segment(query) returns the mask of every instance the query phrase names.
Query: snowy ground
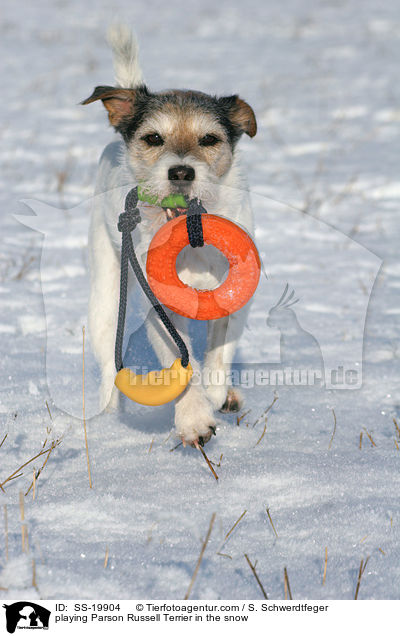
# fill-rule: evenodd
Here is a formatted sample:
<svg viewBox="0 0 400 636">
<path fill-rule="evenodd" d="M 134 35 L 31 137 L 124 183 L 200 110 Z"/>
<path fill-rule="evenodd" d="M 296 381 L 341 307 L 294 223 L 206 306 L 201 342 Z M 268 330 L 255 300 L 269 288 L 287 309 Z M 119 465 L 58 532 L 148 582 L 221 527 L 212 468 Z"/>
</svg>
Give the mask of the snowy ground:
<svg viewBox="0 0 400 636">
<path fill-rule="evenodd" d="M 348 0 L 289 0 L 285 3 L 250 0 L 246 3 L 204 0 L 196 6 L 179 1 L 145 3 L 107 2 L 43 1 L 19 4 L 5 0 L 0 28 L 3 65 L 1 115 L 1 229 L 4 239 L 0 259 L 1 427 L 0 482 L 54 441 L 62 437 L 38 479 L 34 501 L 31 490 L 24 500 L 30 553 L 22 553 L 19 493 L 26 493 L 46 455 L 25 466 L 0 494 L 7 511 L 8 533 L 1 527 L 0 593 L 2 598 L 184 598 L 213 512 L 217 513 L 214 527 L 191 598 L 213 599 L 260 598 L 260 591 L 243 554 L 257 562 L 257 572 L 270 598 L 284 598 L 283 570 L 286 565 L 294 599 L 354 599 L 360 561 L 370 556 L 361 582 L 359 599 L 399 599 L 400 569 L 399 440 L 393 419 L 400 423 L 398 322 L 400 307 L 398 138 L 400 125 L 398 70 L 400 19 L 397 3 Z M 132 406 L 123 415 L 100 414 L 87 422 L 93 485 L 89 490 L 82 421 L 61 410 L 57 395 L 80 392 L 81 368 L 65 365 L 66 348 L 58 354 L 49 392 L 45 365 L 47 317 L 49 331 L 64 319 L 65 293 L 84 299 L 85 232 L 87 216 L 83 216 L 73 242 L 66 233 L 57 258 L 40 273 L 42 235 L 18 223 L 11 215 L 31 213 L 19 200 L 32 198 L 49 204 L 44 221 L 62 237 L 73 215 L 54 208 L 72 208 L 92 195 L 97 160 L 104 146 L 114 138 L 101 108 L 76 106 L 98 84 L 112 83 L 110 54 L 103 38 L 107 26 L 117 13 L 134 25 L 139 37 L 145 77 L 151 87 L 182 86 L 223 94 L 240 93 L 255 109 L 260 127 L 257 137 L 241 141 L 257 218 L 257 240 L 269 277 L 257 298 L 236 369 L 263 368 L 279 351 L 279 331 L 268 330 L 264 321 L 287 280 L 301 298 L 296 315 L 305 331 L 318 338 L 324 357 L 358 367 L 362 388 L 333 390 L 317 387 L 244 387 L 247 415 L 236 426 L 236 417 L 221 416 L 218 434 L 205 448 L 210 459 L 217 463 L 218 484 L 197 450 L 178 448 L 172 430 L 172 407 L 148 409 Z M 269 413 L 265 434 L 262 415 L 277 391 L 278 399 Z M 225 536 L 245 510 L 245 515 L 225 542 Z M 326 548 L 328 556 L 325 586 L 322 582 Z M 42 285 L 51 301 L 45 312 Z M 35 589 L 32 585 L 32 558 L 36 566 Z M 265 510 L 270 510 L 277 538 Z"/>
</svg>

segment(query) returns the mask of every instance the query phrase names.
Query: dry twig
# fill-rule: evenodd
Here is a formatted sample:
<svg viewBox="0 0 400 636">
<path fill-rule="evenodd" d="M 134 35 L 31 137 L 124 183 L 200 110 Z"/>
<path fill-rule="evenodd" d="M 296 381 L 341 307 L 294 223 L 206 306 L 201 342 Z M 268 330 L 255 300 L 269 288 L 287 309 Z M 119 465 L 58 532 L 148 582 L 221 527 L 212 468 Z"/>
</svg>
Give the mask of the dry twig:
<svg viewBox="0 0 400 636">
<path fill-rule="evenodd" d="M 334 409 L 332 409 L 333 416 L 334 420 L 334 427 L 332 435 L 329 443 L 328 450 L 330 450 L 332 445 L 336 430 L 336 426 L 337 422 L 336 419 L 336 415 Z"/>
<path fill-rule="evenodd" d="M 263 412 L 255 422 L 254 421 L 253 428 L 267 415 L 267 414 L 272 408 L 277 400 L 279 399 L 279 397 L 277 393 L 274 393 L 274 398 L 272 402 Z"/>
<path fill-rule="evenodd" d="M 261 590 L 264 597 L 264 598 L 268 600 L 268 597 L 256 571 L 256 565 L 257 561 L 255 564 L 252 564 L 247 554 L 245 553 L 244 555 L 251 570 Z"/>
<path fill-rule="evenodd" d="M 213 475 L 216 480 L 217 482 L 218 480 L 218 476 L 215 471 L 211 464 L 211 463 L 202 447 L 199 444 L 198 448 L 203 456 Z"/>
<path fill-rule="evenodd" d="M 225 536 L 223 543 L 224 545 L 225 543 L 233 531 L 245 515 L 247 511 L 248 510 L 244 510 L 244 511 L 236 521 L 234 524 Z"/>
<path fill-rule="evenodd" d="M 215 519 L 216 513 L 213 513 L 210 522 L 208 531 L 205 539 L 203 543 L 199 557 L 191 580 L 187 591 L 185 595 L 184 600 L 188 600 L 198 572 L 205 551 L 210 537 Z"/>
<path fill-rule="evenodd" d="M 36 574 L 36 564 L 35 559 L 32 559 L 32 587 L 33 587 L 38 591 L 37 581 Z"/>
<path fill-rule="evenodd" d="M 237 423 L 236 421 L 237 426 L 239 426 L 241 421 L 251 412 L 251 409 L 250 409 L 246 411 L 246 412 L 239 416 L 238 414 L 237 419 Z"/>
<path fill-rule="evenodd" d="M 266 431 L 267 425 L 267 420 L 268 418 L 266 416 L 265 421 L 264 428 L 262 433 L 260 437 L 257 442 L 256 441 L 255 447 L 260 443 L 264 436 Z"/>
<path fill-rule="evenodd" d="M 218 463 L 216 463 L 210 460 L 210 462 L 213 466 L 220 467 L 221 465 L 221 463 L 223 456 L 222 452 L 218 461 Z"/>
<path fill-rule="evenodd" d="M 373 439 L 372 438 L 371 434 L 369 433 L 365 427 L 363 427 L 363 429 L 365 432 L 370 441 L 372 446 L 376 447 L 376 445 Z"/>
<path fill-rule="evenodd" d="M 322 584 L 323 585 L 325 584 L 326 578 L 327 567 L 328 553 L 327 547 L 325 547 L 325 557 L 324 568 Z"/>
<path fill-rule="evenodd" d="M 293 600 L 289 582 L 289 580 L 286 565 L 284 568 L 284 585 L 285 599 L 288 599 Z"/>
<path fill-rule="evenodd" d="M 361 559 L 358 576 L 357 583 L 354 600 L 357 600 L 361 581 L 361 579 L 365 571 L 368 562 L 370 557 L 368 556 L 365 561 L 365 563 L 363 559 Z"/>
<path fill-rule="evenodd" d="M 16 470 L 5 480 L 0 484 L 1 489 L 4 485 L 13 479 L 17 478 L 23 474 L 21 470 L 30 463 L 39 457 L 47 453 L 51 453 L 53 449 L 61 443 L 62 437 L 52 442 L 50 448 L 44 449 L 32 458 L 23 464 Z"/>
<path fill-rule="evenodd" d="M 39 477 L 41 473 L 45 467 L 48 460 L 52 451 L 55 447 L 55 445 L 50 447 L 49 451 L 45 460 L 42 466 L 38 470 L 37 472 L 34 471 L 33 479 L 31 484 L 25 494 L 25 496 L 27 496 L 32 488 L 33 488 L 33 499 L 35 499 L 35 496 L 36 482 Z M 45 443 L 47 442 L 47 438 L 46 437 Z M 61 441 L 61 437 L 59 441 L 60 443 Z"/>
<path fill-rule="evenodd" d="M 267 515 L 273 530 L 277 538 L 278 538 L 278 534 L 277 533 L 271 517 L 269 510 L 269 508 L 266 508 Z"/>
<path fill-rule="evenodd" d="M 107 544 L 106 549 L 104 563 L 104 568 L 107 568 L 109 556 L 109 549 Z"/>
</svg>

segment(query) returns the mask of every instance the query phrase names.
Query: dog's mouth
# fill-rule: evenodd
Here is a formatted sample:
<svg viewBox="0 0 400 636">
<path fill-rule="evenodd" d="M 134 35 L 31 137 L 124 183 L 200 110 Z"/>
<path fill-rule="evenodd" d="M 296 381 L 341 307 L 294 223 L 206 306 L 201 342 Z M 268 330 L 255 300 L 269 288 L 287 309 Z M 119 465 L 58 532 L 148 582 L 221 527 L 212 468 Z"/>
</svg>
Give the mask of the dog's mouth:
<svg viewBox="0 0 400 636">
<path fill-rule="evenodd" d="M 188 208 L 179 207 L 173 208 L 168 208 L 170 207 L 166 208 L 163 208 L 166 216 L 166 220 L 169 221 L 182 215 L 186 214 Z"/>
</svg>

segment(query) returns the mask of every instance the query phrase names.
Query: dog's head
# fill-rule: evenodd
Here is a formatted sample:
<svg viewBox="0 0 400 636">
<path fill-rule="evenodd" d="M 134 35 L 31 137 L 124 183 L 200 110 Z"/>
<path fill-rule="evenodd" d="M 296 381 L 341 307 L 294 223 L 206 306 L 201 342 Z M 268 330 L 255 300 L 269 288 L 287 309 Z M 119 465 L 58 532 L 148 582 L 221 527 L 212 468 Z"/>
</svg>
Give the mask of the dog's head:
<svg viewBox="0 0 400 636">
<path fill-rule="evenodd" d="M 206 201 L 214 188 L 228 172 L 232 164 L 236 143 L 244 132 L 252 138 L 256 133 L 257 127 L 254 113 L 250 106 L 236 95 L 220 98 L 194 91 L 174 90 L 156 93 L 152 93 L 143 85 L 133 89 L 99 86 L 83 104 L 101 100 L 108 112 L 110 122 L 122 136 L 126 144 L 129 158 L 136 177 L 149 193 L 161 200 L 168 195 L 180 193 L 188 199 L 197 197 Z"/>
</svg>

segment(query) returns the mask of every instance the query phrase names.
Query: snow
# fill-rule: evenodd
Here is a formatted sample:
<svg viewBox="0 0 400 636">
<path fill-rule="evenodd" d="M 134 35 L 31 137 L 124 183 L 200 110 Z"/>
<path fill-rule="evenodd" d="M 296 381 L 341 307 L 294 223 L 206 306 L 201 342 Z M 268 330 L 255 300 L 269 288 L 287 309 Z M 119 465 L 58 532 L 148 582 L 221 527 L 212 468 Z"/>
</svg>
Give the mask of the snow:
<svg viewBox="0 0 400 636">
<path fill-rule="evenodd" d="M 400 574 L 399 440 L 393 418 L 400 424 L 399 374 L 399 181 L 398 177 L 399 89 L 397 77 L 400 19 L 397 3 L 364 2 L 361 12 L 358 0 L 288 0 L 284 7 L 269 0 L 187 3 L 89 1 L 16 3 L 4 0 L 1 30 L 2 78 L 0 170 L 1 231 L 4 238 L 0 257 L 1 345 L 0 445 L 0 478 L 2 482 L 54 440 L 59 440 L 31 491 L 25 497 L 25 516 L 30 552 L 22 554 L 19 492 L 26 493 L 47 455 L 39 456 L 0 492 L 8 517 L 8 561 L 5 552 L 6 533 L 0 520 L 0 594 L 2 598 L 182 599 L 186 592 L 213 512 L 217 518 L 192 593 L 192 599 L 258 599 L 261 593 L 243 555 L 248 553 L 270 598 L 284 598 L 283 570 L 286 565 L 295 599 L 353 599 L 361 560 L 370 557 L 360 587 L 360 599 L 399 599 Z M 218 94 L 238 93 L 254 107 L 260 127 L 255 138 L 240 141 L 256 216 L 256 239 L 268 278 L 263 276 L 234 369 L 274 370 L 279 362 L 280 330 L 266 327 L 269 310 L 277 302 L 287 281 L 301 300 L 294 307 L 302 332 L 298 354 L 312 334 L 320 345 L 326 369 L 341 366 L 358 371 L 356 387 L 272 386 L 244 376 L 245 414 L 237 426 L 236 417 L 219 415 L 218 435 L 204 448 L 220 479 L 216 482 L 198 450 L 176 446 L 170 405 L 153 409 L 131 404 L 120 414 L 96 414 L 89 340 L 86 396 L 88 440 L 93 487 L 89 489 L 81 408 L 82 325 L 87 288 L 85 247 L 88 216 L 98 157 L 113 135 L 102 108 L 76 106 L 98 84 L 112 83 L 111 57 L 104 36 L 111 19 L 125 17 L 138 33 L 144 77 L 152 88 L 191 87 Z M 153 352 L 144 342 L 135 353 L 142 364 L 156 365 Z M 277 393 L 278 399 L 268 413 L 265 434 L 263 413 Z M 39 204 L 45 235 L 32 214 Z M 204 325 L 197 325 L 198 347 L 204 340 Z M 243 512 L 247 512 L 226 541 L 226 535 Z M 326 547 L 328 555 L 326 582 L 322 585 Z M 36 587 L 32 587 L 32 558 L 36 566 Z M 269 509 L 278 537 L 273 531 L 265 509 Z"/>
</svg>

